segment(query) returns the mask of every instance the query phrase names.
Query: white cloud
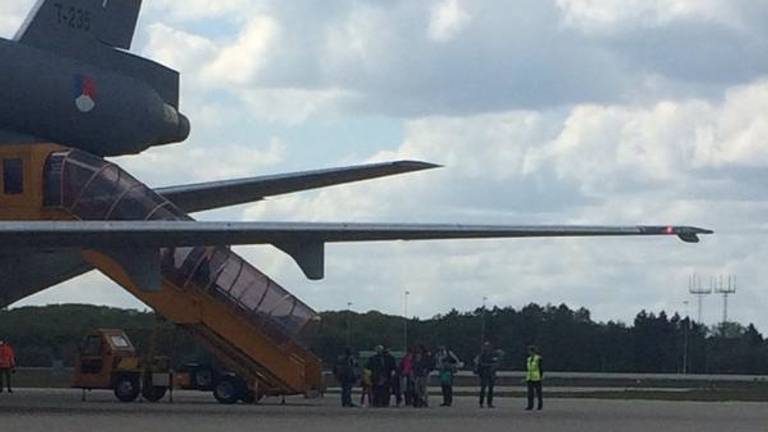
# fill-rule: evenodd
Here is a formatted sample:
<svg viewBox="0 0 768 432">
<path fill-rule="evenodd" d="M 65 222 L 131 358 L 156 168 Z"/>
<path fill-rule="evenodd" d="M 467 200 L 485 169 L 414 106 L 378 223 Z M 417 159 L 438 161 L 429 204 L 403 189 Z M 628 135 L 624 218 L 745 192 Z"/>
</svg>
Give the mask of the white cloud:
<svg viewBox="0 0 768 432">
<path fill-rule="evenodd" d="M 210 64 L 206 65 L 203 71 L 203 75 L 208 81 L 208 85 L 240 85 L 249 83 L 256 79 L 259 73 L 268 63 L 269 57 L 279 42 L 280 27 L 276 20 L 266 15 L 259 15 L 251 18 L 242 30 L 236 42 L 220 47 L 215 60 Z"/>
<path fill-rule="evenodd" d="M 323 43 L 320 49 L 324 60 L 319 64 L 327 73 L 336 74 L 345 74 L 347 69 L 357 69 L 371 73 L 376 73 L 375 68 L 379 66 L 381 61 L 393 53 L 387 53 L 388 48 L 394 43 L 392 26 L 387 13 L 379 8 L 369 6 L 353 9 L 344 16 L 340 17 L 338 21 L 329 23 L 324 30 Z M 318 53 L 309 53 L 310 56 Z"/>
<path fill-rule="evenodd" d="M 428 34 L 431 39 L 438 42 L 446 42 L 451 40 L 458 36 L 461 32 L 471 21 L 471 17 L 467 11 L 463 9 L 462 5 L 459 0 L 444 0 L 433 5 L 428 30 Z"/>
<path fill-rule="evenodd" d="M 189 84 L 202 87 L 203 83 L 200 77 L 200 70 L 213 60 L 220 49 L 214 42 L 204 37 L 171 27 L 162 23 L 156 23 L 149 26 L 146 30 L 148 37 L 147 43 L 143 50 L 146 56 L 176 70 L 185 71 L 184 77 L 185 85 Z"/>
<path fill-rule="evenodd" d="M 753 166 L 764 167 L 768 162 L 768 147 L 764 139 L 768 134 L 768 80 L 763 80 L 755 84 L 737 87 L 727 93 L 724 106 L 715 113 L 716 123 L 714 127 L 705 129 L 701 131 L 702 150 L 700 156 L 704 164 L 717 167 L 733 163 L 746 166 Z"/>
<path fill-rule="evenodd" d="M 243 177 L 249 177 L 273 167 L 284 161 L 286 154 L 286 145 L 277 137 L 273 137 L 267 143 L 251 142 L 232 143 L 218 142 L 204 142 L 158 147 L 148 150 L 139 157 L 128 156 L 114 159 L 116 163 L 147 184 L 154 187 Z"/>
<path fill-rule="evenodd" d="M 181 21 L 206 19 L 208 20 L 220 17 L 238 17 L 251 14 L 259 11 L 262 7 L 263 1 L 243 0 L 186 0 L 182 3 L 177 0 L 155 0 L 147 3 L 146 7 L 150 13 L 162 14 L 163 18 Z"/>
<path fill-rule="evenodd" d="M 693 2 L 681 0 L 613 2 L 523 0 L 517 7 L 526 14 L 509 14 L 509 4 L 494 1 L 478 4 L 457 0 L 441 0 L 426 4 L 398 1 L 385 4 L 373 2 L 343 2 L 323 7 L 307 4 L 297 8 L 277 2 L 255 1 L 242 5 L 223 4 L 213 16 L 227 18 L 208 28 L 181 19 L 173 30 L 166 24 L 152 30 L 151 47 L 179 68 L 196 87 L 225 89 L 237 98 L 257 92 L 283 93 L 289 105 L 298 93 L 315 96 L 341 92 L 355 95 L 354 103 L 329 105 L 324 113 L 391 115 L 405 117 L 432 115 L 462 115 L 523 109 L 541 110 L 564 104 L 634 103 L 640 97 L 647 102 L 684 97 L 710 98 L 730 85 L 748 82 L 768 72 L 767 45 L 759 19 L 746 20 L 743 15 L 760 16 L 758 6 L 735 6 L 716 0 Z M 182 4 L 165 2 L 149 11 L 144 20 L 150 23 L 175 16 Z M 211 2 L 197 2 L 193 10 L 213 7 Z"/>
<path fill-rule="evenodd" d="M 655 27 L 670 24 L 676 20 L 693 19 L 700 19 L 737 27 L 741 25 L 736 2 L 729 0 L 628 0 L 616 1 L 582 0 L 556 0 L 557 6 L 563 11 L 563 23 L 588 32 L 597 31 L 626 31 L 626 26 L 642 26 Z"/>
<path fill-rule="evenodd" d="M 719 105 L 700 100 L 666 101 L 647 107 L 603 106 L 584 106 L 576 108 L 565 122 L 565 127 L 558 138 L 538 150 L 556 161 L 558 175 L 581 183 L 585 189 L 593 193 L 624 187 L 636 188 L 640 183 L 646 187 L 674 188 L 678 185 L 689 185 L 687 181 L 701 177 L 696 171 L 713 169 L 768 166 L 768 149 L 762 139 L 768 132 L 768 82 L 761 80 L 749 85 L 729 90 Z M 605 179 L 620 181 L 624 185 L 617 185 Z"/>
<path fill-rule="evenodd" d="M 356 96 L 348 91 L 338 89 L 316 90 L 288 89 L 263 89 L 249 90 L 240 95 L 248 109 L 248 114 L 266 122 L 296 125 L 304 122 L 309 118 L 315 115 L 338 112 L 338 106 L 353 100 Z"/>
<path fill-rule="evenodd" d="M 212 41 L 206 38 L 171 27 L 162 23 L 156 23 L 149 26 L 146 30 L 150 38 L 144 50 L 147 56 L 151 56 L 153 60 L 158 61 L 172 68 L 182 70 L 193 70 L 200 66 L 199 61 L 210 57 L 215 54 L 218 49 Z"/>
</svg>

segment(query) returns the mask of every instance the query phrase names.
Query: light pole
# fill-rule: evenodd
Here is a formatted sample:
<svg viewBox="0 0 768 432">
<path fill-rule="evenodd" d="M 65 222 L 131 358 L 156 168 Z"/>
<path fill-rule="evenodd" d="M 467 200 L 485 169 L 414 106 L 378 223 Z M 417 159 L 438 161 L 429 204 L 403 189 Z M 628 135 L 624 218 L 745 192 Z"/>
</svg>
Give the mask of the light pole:
<svg viewBox="0 0 768 432">
<path fill-rule="evenodd" d="M 487 297 L 484 296 L 482 299 L 481 331 L 481 335 L 480 340 L 481 349 L 485 342 L 485 338 L 486 316 L 486 305 Z"/>
<path fill-rule="evenodd" d="M 689 302 L 687 301 L 683 301 L 686 310 L 685 327 L 683 330 L 683 334 L 684 338 L 683 343 L 683 368 L 682 370 L 684 375 L 687 374 L 688 368 L 688 349 L 689 329 L 690 325 L 689 312 L 688 308 Z"/>
<path fill-rule="evenodd" d="M 408 298 L 410 294 L 410 291 L 406 290 L 404 292 L 404 316 L 403 339 L 403 352 L 406 353 L 408 352 Z"/>
<path fill-rule="evenodd" d="M 351 307 L 353 303 L 348 301 L 347 305 L 346 318 L 346 346 L 347 348 L 351 348 Z"/>
</svg>

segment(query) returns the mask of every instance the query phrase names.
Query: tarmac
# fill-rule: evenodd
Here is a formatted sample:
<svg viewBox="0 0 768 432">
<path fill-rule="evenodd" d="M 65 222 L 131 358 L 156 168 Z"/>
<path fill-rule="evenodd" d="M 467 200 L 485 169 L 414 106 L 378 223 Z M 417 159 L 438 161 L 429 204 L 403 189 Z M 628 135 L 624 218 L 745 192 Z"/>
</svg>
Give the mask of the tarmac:
<svg viewBox="0 0 768 432">
<path fill-rule="evenodd" d="M 340 408 L 337 396 L 329 395 L 321 399 L 289 398 L 284 406 L 278 399 L 267 399 L 256 405 L 219 405 L 210 394 L 191 392 L 174 392 L 174 403 L 163 401 L 157 403 L 139 402 L 126 404 L 117 402 L 110 392 L 90 392 L 82 403 L 80 391 L 57 389 L 19 389 L 14 394 L 0 393 L 0 426 L 3 431 L 45 432 L 66 431 L 215 431 L 257 430 L 275 432 L 282 431 L 385 432 L 419 431 L 428 432 L 549 431 L 674 432 L 679 431 L 716 432 L 768 431 L 768 403 L 726 402 L 681 402 L 575 399 L 548 399 L 543 411 L 523 411 L 524 401 L 519 398 L 498 398 L 495 409 L 480 409 L 475 398 L 458 396 L 451 408 L 433 407 L 425 409 L 403 408 Z M 439 398 L 431 397 L 431 405 L 439 405 Z"/>
</svg>

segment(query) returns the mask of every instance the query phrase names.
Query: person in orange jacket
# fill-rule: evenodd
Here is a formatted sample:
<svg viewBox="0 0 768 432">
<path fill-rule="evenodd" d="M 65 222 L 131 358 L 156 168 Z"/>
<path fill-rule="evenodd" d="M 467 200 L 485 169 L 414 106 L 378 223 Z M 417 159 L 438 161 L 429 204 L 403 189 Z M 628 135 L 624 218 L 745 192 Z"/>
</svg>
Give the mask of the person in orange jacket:
<svg viewBox="0 0 768 432">
<path fill-rule="evenodd" d="M 12 346 L 3 340 L 0 340 L 0 392 L 3 392 L 3 377 L 5 377 L 8 392 L 13 393 L 11 385 L 11 374 L 15 373 L 16 363 L 15 354 Z"/>
</svg>

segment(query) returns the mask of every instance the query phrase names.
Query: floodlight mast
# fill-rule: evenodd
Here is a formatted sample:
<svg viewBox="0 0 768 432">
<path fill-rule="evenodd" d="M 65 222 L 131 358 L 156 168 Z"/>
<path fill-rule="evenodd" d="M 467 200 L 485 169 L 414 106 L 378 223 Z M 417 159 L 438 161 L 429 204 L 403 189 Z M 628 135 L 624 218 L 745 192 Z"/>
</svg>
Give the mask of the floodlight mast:
<svg viewBox="0 0 768 432">
<path fill-rule="evenodd" d="M 403 329 L 403 353 L 409 353 L 408 340 L 408 298 L 411 293 L 407 288 L 404 292 L 404 311 L 403 318 L 404 316 Z"/>
<path fill-rule="evenodd" d="M 480 344 L 481 350 L 486 340 L 485 334 L 486 330 L 486 303 L 488 299 L 486 296 L 482 296 L 481 323 L 481 329 Z"/>
<path fill-rule="evenodd" d="M 688 373 L 688 354 L 689 338 L 690 324 L 689 305 L 689 301 L 685 300 L 683 303 L 685 307 L 685 323 L 683 339 L 683 359 L 682 372 L 684 375 Z"/>
<path fill-rule="evenodd" d="M 351 349 L 351 315 L 352 313 L 351 308 L 353 304 L 352 302 L 348 302 L 347 304 L 346 317 L 346 347 L 350 349 Z"/>
</svg>

